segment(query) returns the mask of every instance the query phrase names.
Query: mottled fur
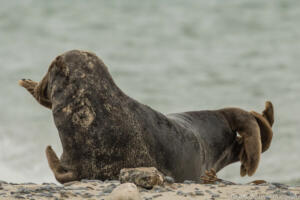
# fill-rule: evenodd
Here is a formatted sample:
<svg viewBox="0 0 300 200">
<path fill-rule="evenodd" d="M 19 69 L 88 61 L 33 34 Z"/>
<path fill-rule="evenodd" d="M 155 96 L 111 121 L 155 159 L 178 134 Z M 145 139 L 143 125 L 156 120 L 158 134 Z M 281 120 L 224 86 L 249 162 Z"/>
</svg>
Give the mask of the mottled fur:
<svg viewBox="0 0 300 200">
<path fill-rule="evenodd" d="M 57 180 L 62 183 L 85 178 L 90 179 L 117 179 L 121 168 L 148 167 L 155 167 L 163 173 L 174 177 L 176 181 L 191 180 L 201 181 L 200 177 L 204 174 L 205 170 L 213 168 L 217 171 L 230 164 L 239 160 L 241 161 L 241 175 L 253 175 L 257 168 L 261 153 L 269 148 L 273 135 L 271 127 L 274 121 L 272 104 L 268 101 L 262 114 L 254 112 L 249 112 L 236 108 L 228 108 L 212 111 L 201 111 L 164 115 L 138 102 L 124 94 L 115 84 L 103 62 L 91 53 L 74 50 L 57 57 L 50 66 L 48 71 L 40 83 L 29 80 L 22 79 L 19 84 L 28 90 L 40 104 L 52 110 L 54 121 L 59 133 L 63 148 L 63 154 L 59 160 L 51 147 L 47 147 L 46 152 L 49 165 Z"/>
</svg>

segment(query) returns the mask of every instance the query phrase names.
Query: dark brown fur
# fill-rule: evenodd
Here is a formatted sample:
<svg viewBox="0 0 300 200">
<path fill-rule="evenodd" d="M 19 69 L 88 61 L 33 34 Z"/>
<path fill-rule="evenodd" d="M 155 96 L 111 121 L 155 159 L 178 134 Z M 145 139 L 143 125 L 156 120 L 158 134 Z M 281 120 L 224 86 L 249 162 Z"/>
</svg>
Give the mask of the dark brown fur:
<svg viewBox="0 0 300 200">
<path fill-rule="evenodd" d="M 272 104 L 268 101 L 262 114 L 242 110 L 238 108 L 228 108 L 212 111 L 201 111 L 173 114 L 166 116 L 132 99 L 126 95 L 116 86 L 102 61 L 91 53 L 79 51 L 70 51 L 56 58 L 50 66 L 48 71 L 40 83 L 23 79 L 18 83 L 28 90 L 40 104 L 52 110 L 55 123 L 58 129 L 63 148 L 63 154 L 59 160 L 51 147 L 47 147 L 46 154 L 50 167 L 58 181 L 63 183 L 84 178 L 93 179 L 116 179 L 121 168 L 148 167 L 155 167 L 163 173 L 174 177 L 176 181 L 182 181 L 186 179 L 199 180 L 206 170 L 213 168 L 217 171 L 230 164 L 239 160 L 241 161 L 241 175 L 253 175 L 258 167 L 261 152 L 265 151 L 269 148 L 273 135 L 271 127 L 274 121 Z"/>
</svg>

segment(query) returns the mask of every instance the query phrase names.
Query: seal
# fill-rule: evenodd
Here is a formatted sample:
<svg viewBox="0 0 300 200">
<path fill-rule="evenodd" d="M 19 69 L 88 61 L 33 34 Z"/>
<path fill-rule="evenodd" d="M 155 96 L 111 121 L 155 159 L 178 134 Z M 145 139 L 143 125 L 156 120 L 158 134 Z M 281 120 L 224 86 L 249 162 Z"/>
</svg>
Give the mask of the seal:
<svg viewBox="0 0 300 200">
<path fill-rule="evenodd" d="M 121 169 L 125 168 L 154 167 L 166 175 L 174 177 L 175 181 L 180 182 L 187 180 L 201 181 L 201 176 L 208 170 L 212 168 L 217 171 L 234 162 L 241 161 L 241 175 L 253 175 L 258 167 L 261 153 L 269 148 L 273 134 L 271 127 L 274 121 L 274 114 L 271 102 L 266 102 L 266 108 L 261 114 L 254 111 L 250 112 L 237 108 L 226 108 L 218 110 L 195 111 L 165 115 L 129 97 L 115 84 L 104 63 L 94 53 L 76 50 L 71 50 L 57 57 L 51 64 L 46 74 L 39 83 L 26 79 L 19 80 L 19 84 L 28 90 L 39 103 L 52 111 L 55 124 L 58 130 L 63 149 L 60 159 L 49 145 L 46 149 L 46 154 L 50 168 L 60 183 L 84 179 L 117 179 Z"/>
</svg>

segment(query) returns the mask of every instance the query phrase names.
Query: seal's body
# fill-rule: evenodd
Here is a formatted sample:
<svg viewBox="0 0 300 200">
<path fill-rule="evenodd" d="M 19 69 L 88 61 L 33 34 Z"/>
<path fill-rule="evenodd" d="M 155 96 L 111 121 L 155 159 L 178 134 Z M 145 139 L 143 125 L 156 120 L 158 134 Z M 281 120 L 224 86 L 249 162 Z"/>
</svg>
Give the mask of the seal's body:
<svg viewBox="0 0 300 200">
<path fill-rule="evenodd" d="M 204 171 L 211 168 L 218 170 L 233 162 L 241 160 L 241 175 L 252 175 L 257 168 L 261 152 L 269 147 L 272 137 L 273 109 L 271 103 L 266 103 L 267 107 L 263 114 L 247 112 L 237 108 L 230 108 L 213 111 L 203 111 L 164 115 L 147 106 L 140 103 L 124 94 L 115 84 L 103 62 L 91 53 L 74 50 L 57 57 L 50 66 L 48 72 L 40 83 L 24 79 L 19 82 L 24 87 L 44 106 L 52 110 L 54 119 L 63 147 L 63 154 L 59 160 L 50 146 L 46 150 L 49 165 L 58 181 L 62 183 L 75 180 L 86 179 L 117 179 L 122 168 L 148 167 L 155 167 L 163 173 L 174 177 L 176 181 L 191 180 L 199 180 Z M 242 136 L 237 138 L 237 131 Z"/>
</svg>

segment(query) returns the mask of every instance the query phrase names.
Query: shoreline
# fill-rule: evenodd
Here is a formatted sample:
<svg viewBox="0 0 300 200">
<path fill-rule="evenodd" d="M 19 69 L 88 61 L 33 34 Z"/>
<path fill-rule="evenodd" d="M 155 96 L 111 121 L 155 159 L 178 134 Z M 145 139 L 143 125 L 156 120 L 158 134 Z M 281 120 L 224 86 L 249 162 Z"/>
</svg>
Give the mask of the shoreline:
<svg viewBox="0 0 300 200">
<path fill-rule="evenodd" d="M 287 200 L 292 199 L 300 199 L 300 186 L 290 186 L 278 183 L 263 183 L 259 185 L 252 184 L 242 184 L 228 185 L 223 183 L 213 184 L 197 184 L 191 181 L 185 181 L 185 183 L 174 183 L 172 184 L 166 183 L 161 186 L 156 185 L 151 189 L 137 188 L 136 198 L 132 199 L 151 200 L 161 200 L 170 199 L 174 200 L 189 199 L 241 199 L 245 200 L 249 199 L 283 199 Z M 34 184 L 36 183 L 8 183 L 4 181 L 0 181 L 0 199 L 53 199 L 57 200 L 64 199 L 101 199 L 99 200 L 127 199 L 128 192 L 121 192 L 124 198 L 114 198 L 112 193 L 122 186 L 127 187 L 128 183 L 121 184 L 118 180 L 107 181 L 93 180 L 82 180 L 67 183 L 63 185 L 52 183 Z"/>
</svg>

